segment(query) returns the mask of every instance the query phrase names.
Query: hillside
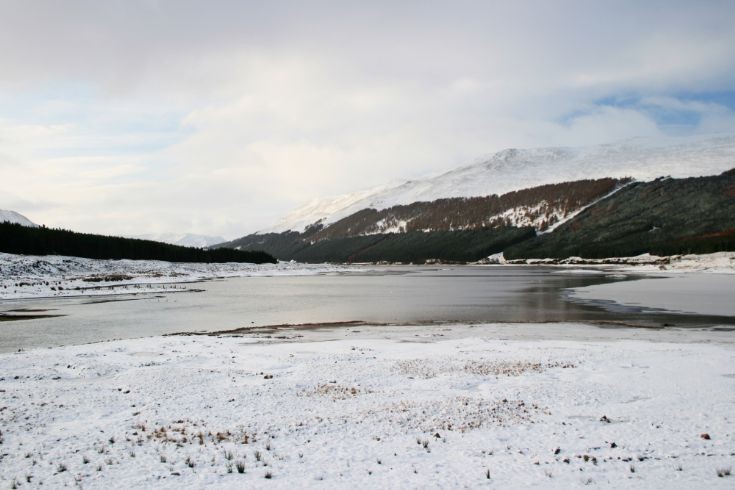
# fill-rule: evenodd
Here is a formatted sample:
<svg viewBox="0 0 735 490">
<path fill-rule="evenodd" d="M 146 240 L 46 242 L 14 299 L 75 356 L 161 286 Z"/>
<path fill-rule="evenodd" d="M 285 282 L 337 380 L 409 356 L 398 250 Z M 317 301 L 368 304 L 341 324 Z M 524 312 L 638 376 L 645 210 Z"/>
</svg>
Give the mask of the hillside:
<svg viewBox="0 0 735 490">
<path fill-rule="evenodd" d="M 372 262 L 377 261 L 422 262 L 432 259 L 447 261 L 474 261 L 503 250 L 511 245 L 535 236 L 536 232 L 549 230 L 598 200 L 619 190 L 630 182 L 623 179 L 599 179 L 548 185 L 508 193 L 501 196 L 494 195 L 475 198 L 456 198 L 414 203 L 406 206 L 396 206 L 383 210 L 365 209 L 327 226 L 315 225 L 300 233 L 294 232 L 254 234 L 220 245 L 226 247 L 246 250 L 255 249 L 264 250 L 282 260 L 295 260 L 307 262 Z"/>
<path fill-rule="evenodd" d="M 228 249 L 207 250 L 196 248 L 184 247 L 146 240 L 79 233 L 66 230 L 23 226 L 19 224 L 0 223 L 0 252 L 29 255 L 60 255 L 98 259 L 114 259 L 159 260 L 175 262 L 201 262 L 205 263 L 222 262 L 274 263 L 275 259 L 267 253 L 258 251 L 244 251 Z"/>
<path fill-rule="evenodd" d="M 647 183 L 634 183 L 582 212 L 572 220 L 562 225 L 552 233 L 541 235 L 510 247 L 503 252 L 507 259 L 585 257 L 594 258 L 630 256 L 646 253 L 665 255 L 688 253 L 706 253 L 735 250 L 735 168 L 716 176 L 680 179 L 661 178 Z"/>
<path fill-rule="evenodd" d="M 346 237 L 313 241 L 309 241 L 310 233 L 301 234 L 293 232 L 279 234 L 251 235 L 237 241 L 242 249 L 253 249 L 264 250 L 282 260 L 293 260 L 310 263 L 334 262 L 343 263 L 388 261 L 392 262 L 421 263 L 435 259 L 447 262 L 471 262 L 501 251 L 511 245 L 535 236 L 535 231 L 531 228 L 500 227 L 496 229 L 396 233 Z"/>
<path fill-rule="evenodd" d="M 440 199 L 432 202 L 419 202 L 391 207 L 383 210 L 365 209 L 323 228 L 312 236 L 310 240 L 317 240 L 366 235 L 393 233 L 472 230 L 512 227 L 521 228 L 530 227 L 542 232 L 550 229 L 569 218 L 585 206 L 619 189 L 630 181 L 626 179 L 598 179 L 547 185 L 511 192 L 501 196 L 493 195 L 481 197 Z"/>
<path fill-rule="evenodd" d="M 385 186 L 336 197 L 317 200 L 291 213 L 272 228 L 260 231 L 264 233 L 291 231 L 303 232 L 308 227 L 317 223 L 329 225 L 364 209 L 382 210 L 395 206 L 447 198 L 500 195 L 515 191 L 544 185 L 588 179 L 629 177 L 641 181 L 649 181 L 661 176 L 680 178 L 713 175 L 730 169 L 735 161 L 735 134 L 659 141 L 635 140 L 614 144 L 575 148 L 571 147 L 504 150 L 479 163 L 458 168 L 434 177 L 409 181 L 399 185 Z"/>
</svg>

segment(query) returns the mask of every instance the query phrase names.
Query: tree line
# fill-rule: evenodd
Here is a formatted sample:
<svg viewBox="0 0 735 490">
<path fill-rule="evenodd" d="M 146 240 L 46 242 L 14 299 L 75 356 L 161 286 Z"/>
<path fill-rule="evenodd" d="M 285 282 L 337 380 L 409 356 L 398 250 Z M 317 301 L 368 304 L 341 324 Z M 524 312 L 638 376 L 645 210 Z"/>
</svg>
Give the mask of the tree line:
<svg viewBox="0 0 735 490">
<path fill-rule="evenodd" d="M 176 262 L 220 263 L 224 262 L 261 263 L 277 263 L 276 259 L 271 255 L 262 251 L 244 251 L 224 248 L 206 249 L 179 246 L 155 241 L 75 232 L 68 230 L 43 227 L 33 228 L 3 221 L 0 225 L 0 252 L 30 255 L 62 255 L 96 259 L 158 260 Z"/>
</svg>

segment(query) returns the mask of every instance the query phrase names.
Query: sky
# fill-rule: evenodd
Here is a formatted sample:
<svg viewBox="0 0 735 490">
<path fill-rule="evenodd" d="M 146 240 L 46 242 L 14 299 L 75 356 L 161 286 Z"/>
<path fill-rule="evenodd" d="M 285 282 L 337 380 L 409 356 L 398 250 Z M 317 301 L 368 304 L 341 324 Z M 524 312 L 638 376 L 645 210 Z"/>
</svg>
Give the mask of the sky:
<svg viewBox="0 0 735 490">
<path fill-rule="evenodd" d="M 311 200 L 433 174 L 476 161 L 504 148 L 590 145 L 634 138 L 659 138 L 735 132 L 735 2 L 730 1 L 400 1 L 304 1 L 71 0 L 59 1 L 0 0 L 0 208 L 19 211 L 38 223 L 88 232 L 129 235 L 170 232 L 190 232 L 234 238 L 272 225 L 284 215 Z"/>
</svg>

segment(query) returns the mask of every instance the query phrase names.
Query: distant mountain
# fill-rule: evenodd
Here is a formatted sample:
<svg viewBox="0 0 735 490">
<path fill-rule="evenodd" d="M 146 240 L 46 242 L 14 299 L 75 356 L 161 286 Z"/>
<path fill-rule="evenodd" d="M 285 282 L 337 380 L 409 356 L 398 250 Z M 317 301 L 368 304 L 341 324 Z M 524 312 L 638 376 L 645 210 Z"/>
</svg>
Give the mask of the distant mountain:
<svg viewBox="0 0 735 490">
<path fill-rule="evenodd" d="M 184 234 L 168 233 L 162 233 L 160 234 L 151 234 L 139 235 L 133 238 L 157 241 L 181 246 L 203 248 L 222 243 L 226 241 L 222 236 L 215 236 L 192 234 L 188 233 Z"/>
<path fill-rule="evenodd" d="M 14 211 L 10 210 L 0 210 L 0 223 L 7 222 L 15 224 L 19 224 L 23 226 L 30 227 L 37 227 L 39 226 L 28 219 L 28 218 Z"/>
<path fill-rule="evenodd" d="M 327 226 L 362 210 L 369 209 L 379 210 L 419 202 L 429 202 L 444 198 L 490 196 L 551 184 L 589 179 L 630 177 L 642 181 L 649 181 L 661 176 L 680 178 L 719 174 L 733 167 L 735 160 L 735 135 L 691 138 L 660 141 L 634 140 L 621 143 L 577 148 L 506 149 L 493 155 L 483 162 L 458 168 L 432 178 L 409 181 L 397 186 L 385 186 L 342 196 L 314 201 L 290 214 L 272 228 L 263 230 L 260 234 L 287 231 L 302 232 L 314 224 Z"/>
</svg>

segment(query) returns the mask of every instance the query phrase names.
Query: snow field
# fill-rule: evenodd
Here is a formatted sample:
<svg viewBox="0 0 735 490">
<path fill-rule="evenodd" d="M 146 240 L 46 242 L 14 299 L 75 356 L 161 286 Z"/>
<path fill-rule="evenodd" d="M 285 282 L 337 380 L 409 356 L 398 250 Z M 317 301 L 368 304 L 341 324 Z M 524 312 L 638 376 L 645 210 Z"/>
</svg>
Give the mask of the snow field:
<svg viewBox="0 0 735 490">
<path fill-rule="evenodd" d="M 5 487 L 80 485 L 84 488 L 185 488 L 298 487 L 343 488 L 347 486 L 404 488 L 495 487 L 577 488 L 582 486 L 668 488 L 732 488 L 735 477 L 716 475 L 735 466 L 735 351 L 732 344 L 631 341 L 627 330 L 618 330 L 618 340 L 500 340 L 491 326 L 460 330 L 430 330 L 371 327 L 370 336 L 321 341 L 308 330 L 284 343 L 265 337 L 163 337 L 37 350 L 0 355 L 2 450 L 0 477 Z"/>
</svg>

